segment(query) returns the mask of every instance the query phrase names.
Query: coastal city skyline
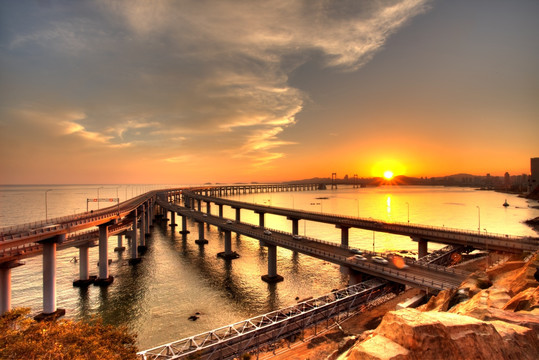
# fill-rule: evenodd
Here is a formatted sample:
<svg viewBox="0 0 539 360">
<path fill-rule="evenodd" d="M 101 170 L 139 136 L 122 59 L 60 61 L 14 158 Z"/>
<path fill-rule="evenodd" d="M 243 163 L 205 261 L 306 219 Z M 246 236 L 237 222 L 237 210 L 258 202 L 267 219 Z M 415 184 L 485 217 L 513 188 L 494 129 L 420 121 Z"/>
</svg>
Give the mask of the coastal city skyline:
<svg viewBox="0 0 539 360">
<path fill-rule="evenodd" d="M 278 182 L 339 174 L 378 177 L 388 171 L 410 177 L 436 177 L 462 173 L 496 176 L 530 174 L 529 159 L 537 155 L 539 59 L 538 2 L 404 0 L 395 2 L 274 2 L 263 4 L 222 1 L 210 4 L 193 1 L 173 2 L 95 2 L 31 1 L 3 2 L 0 6 L 0 124 L 1 184 L 144 183 L 191 183 Z"/>
</svg>

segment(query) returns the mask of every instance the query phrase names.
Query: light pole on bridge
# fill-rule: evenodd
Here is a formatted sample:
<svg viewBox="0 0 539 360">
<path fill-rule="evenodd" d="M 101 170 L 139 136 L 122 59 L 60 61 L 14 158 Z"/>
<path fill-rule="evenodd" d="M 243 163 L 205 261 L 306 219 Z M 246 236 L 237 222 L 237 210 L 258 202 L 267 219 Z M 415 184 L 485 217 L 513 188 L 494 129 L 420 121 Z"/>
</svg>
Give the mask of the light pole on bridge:
<svg viewBox="0 0 539 360">
<path fill-rule="evenodd" d="M 410 222 L 410 217 L 409 208 L 409 204 L 410 203 L 406 202 L 407 208 L 408 221 L 408 225 Z"/>
<path fill-rule="evenodd" d="M 49 189 L 45 191 L 45 204 L 46 218 L 46 222 L 48 218 L 48 207 L 47 194 L 48 192 L 53 190 L 54 189 Z"/>
<path fill-rule="evenodd" d="M 480 235 L 480 207 L 478 206 L 476 206 L 478 210 L 478 232 Z"/>
<path fill-rule="evenodd" d="M 98 209 L 100 208 L 100 204 L 98 203 L 100 203 L 99 198 L 99 191 L 101 188 L 105 188 L 102 186 L 98 188 L 97 189 L 97 197 Z"/>
</svg>

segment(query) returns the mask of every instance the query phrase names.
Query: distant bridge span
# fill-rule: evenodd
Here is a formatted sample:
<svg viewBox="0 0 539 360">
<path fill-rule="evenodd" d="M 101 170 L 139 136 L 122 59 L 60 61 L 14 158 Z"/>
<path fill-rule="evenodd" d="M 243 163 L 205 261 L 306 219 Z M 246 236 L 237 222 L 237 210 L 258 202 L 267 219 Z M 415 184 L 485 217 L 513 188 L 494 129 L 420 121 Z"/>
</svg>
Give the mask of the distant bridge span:
<svg viewBox="0 0 539 360">
<path fill-rule="evenodd" d="M 239 209 L 251 210 L 260 215 L 260 224 L 263 224 L 263 216 L 267 213 L 284 216 L 292 221 L 293 233 L 297 234 L 297 223 L 300 219 L 331 224 L 341 229 L 341 241 L 342 245 L 348 245 L 348 232 L 350 228 L 355 228 L 408 236 L 419 243 L 419 257 L 425 256 L 427 252 L 427 242 L 464 246 L 468 246 L 479 249 L 517 253 L 528 251 L 532 252 L 539 249 L 539 238 L 475 232 L 474 231 L 405 223 L 389 222 L 367 218 L 354 217 L 268 206 L 205 195 L 200 193 L 215 193 L 213 189 L 185 190 L 183 195 L 190 207 L 194 208 L 195 202 L 215 203 L 219 206 L 227 205 L 235 209 L 238 218 Z"/>
</svg>

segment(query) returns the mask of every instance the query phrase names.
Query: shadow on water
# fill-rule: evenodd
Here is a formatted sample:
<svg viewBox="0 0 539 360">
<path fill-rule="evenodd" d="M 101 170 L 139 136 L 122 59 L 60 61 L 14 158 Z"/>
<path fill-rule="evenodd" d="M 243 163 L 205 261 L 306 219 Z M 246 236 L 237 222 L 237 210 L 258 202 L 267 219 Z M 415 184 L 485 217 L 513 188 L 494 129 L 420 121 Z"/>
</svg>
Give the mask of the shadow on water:
<svg viewBox="0 0 539 360">
<path fill-rule="evenodd" d="M 219 249 L 224 249 L 224 232 L 205 232 L 205 238 L 214 243 L 205 245 L 193 244 L 199 233 L 191 231 L 191 238 L 186 235 L 176 236 L 176 234 L 172 235 L 160 226 L 159 231 L 170 240 L 165 242 L 166 246 L 175 251 L 176 255 L 184 262 L 190 265 L 190 273 L 196 273 L 201 276 L 209 286 L 218 291 L 242 309 L 250 309 L 257 312 L 274 310 L 279 307 L 276 285 L 268 286 L 266 294 L 254 295 L 252 285 L 242 277 L 241 269 L 235 264 L 236 260 L 212 259 L 207 247 L 211 244 L 212 248 L 218 244 Z M 263 246 L 259 246 L 257 258 L 266 265 L 267 252 Z M 235 240 L 235 250 L 241 253 L 244 246 L 241 235 L 236 235 Z M 262 281 L 258 275 L 256 281 Z M 263 286 L 262 282 L 256 286 Z"/>
</svg>

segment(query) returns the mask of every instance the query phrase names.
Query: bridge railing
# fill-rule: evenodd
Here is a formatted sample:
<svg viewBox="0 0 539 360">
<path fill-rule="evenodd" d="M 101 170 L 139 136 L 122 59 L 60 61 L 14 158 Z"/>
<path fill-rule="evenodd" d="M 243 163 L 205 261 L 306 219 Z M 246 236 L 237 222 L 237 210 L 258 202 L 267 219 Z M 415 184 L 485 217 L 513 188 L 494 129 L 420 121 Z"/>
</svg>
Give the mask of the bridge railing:
<svg viewBox="0 0 539 360">
<path fill-rule="evenodd" d="M 383 265 L 378 265 L 368 262 L 356 260 L 350 260 L 349 257 L 317 249 L 301 244 L 296 241 L 292 241 L 277 239 L 271 235 L 263 235 L 261 240 L 265 240 L 271 243 L 276 243 L 289 248 L 301 250 L 305 253 L 317 257 L 317 255 L 328 259 L 333 259 L 338 262 L 360 267 L 360 268 L 373 270 L 377 273 L 382 273 L 409 282 L 430 287 L 438 290 L 442 290 L 455 287 L 454 285 L 446 282 L 433 280 L 429 281 L 419 276 L 407 273 L 406 271 L 394 269 Z M 430 264 L 426 266 L 418 265 L 418 266 L 464 277 L 469 274 L 464 271 L 456 269 L 442 267 L 444 266 Z M 260 238 L 260 234 L 247 230 L 242 232 L 247 236 L 251 236 L 256 239 Z M 266 228 L 272 232 L 279 233 L 285 235 L 292 235 L 276 229 Z M 325 243 L 335 246 L 334 244 L 327 242 Z"/>
<path fill-rule="evenodd" d="M 317 215 L 328 218 L 332 218 L 336 221 L 348 220 L 354 222 L 362 222 L 372 227 L 386 227 L 398 231 L 399 227 L 407 229 L 407 231 L 413 231 L 415 227 L 417 235 L 425 235 L 424 231 L 433 230 L 438 231 L 435 233 L 427 233 L 431 235 L 440 236 L 440 232 L 444 234 L 467 235 L 483 238 L 496 238 L 506 240 L 529 240 L 539 242 L 539 238 L 526 237 L 513 235 L 494 233 L 483 234 L 473 230 L 460 229 L 442 226 L 444 227 L 400 222 L 388 222 L 370 218 L 366 218 L 343 215 L 338 215 L 314 211 L 296 210 L 272 206 L 268 206 L 243 202 L 198 194 L 190 192 L 189 196 L 202 199 L 218 199 L 222 202 L 225 202 L 232 206 L 236 205 L 250 207 L 257 207 L 261 210 L 266 209 L 271 209 L 276 210 L 284 214 L 292 216 L 302 214 L 306 217 L 310 217 L 313 215 Z M 348 225 L 354 228 L 354 224 L 349 222 Z"/>
</svg>

